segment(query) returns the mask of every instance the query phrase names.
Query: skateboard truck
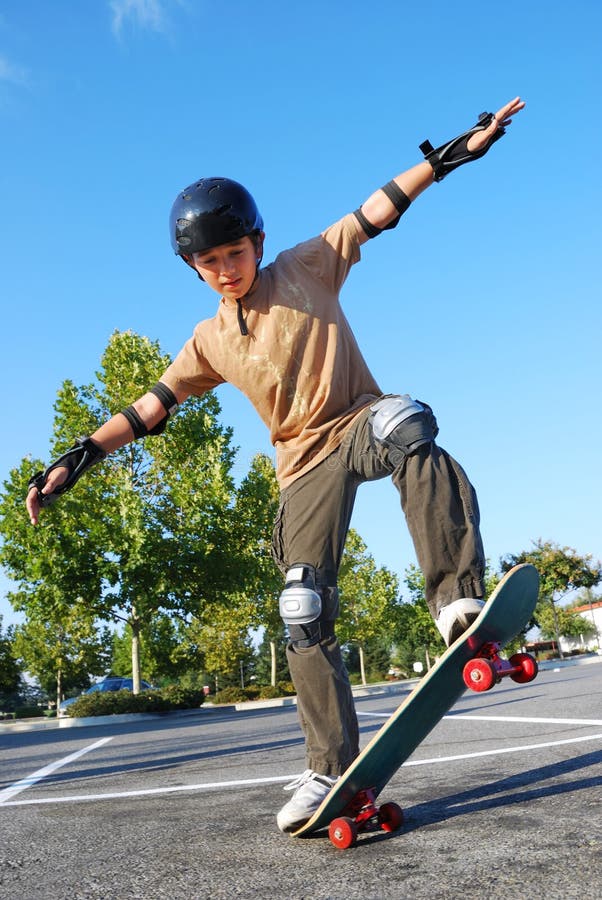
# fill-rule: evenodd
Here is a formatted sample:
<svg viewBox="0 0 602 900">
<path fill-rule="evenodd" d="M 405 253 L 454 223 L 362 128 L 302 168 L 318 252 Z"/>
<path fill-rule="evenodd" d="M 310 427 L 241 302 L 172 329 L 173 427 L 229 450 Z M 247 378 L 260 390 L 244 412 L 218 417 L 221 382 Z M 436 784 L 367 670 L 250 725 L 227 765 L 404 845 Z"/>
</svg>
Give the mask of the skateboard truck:
<svg viewBox="0 0 602 900">
<path fill-rule="evenodd" d="M 329 837 L 334 846 L 340 849 L 347 849 L 355 844 L 359 831 L 374 831 L 379 829 L 389 833 L 397 830 L 402 826 L 404 819 L 403 810 L 395 803 L 389 802 L 376 807 L 374 789 L 367 789 L 359 792 L 345 809 L 345 815 L 333 819 L 329 827 Z"/>
<path fill-rule="evenodd" d="M 479 651 L 477 656 L 466 663 L 463 669 L 463 679 L 466 686 L 473 691 L 480 692 L 488 691 L 503 678 L 508 676 L 517 683 L 527 683 L 533 680 L 538 674 L 538 665 L 536 660 L 532 655 L 525 653 L 516 653 L 507 660 L 498 654 L 502 646 L 498 643 L 486 643 Z"/>
</svg>

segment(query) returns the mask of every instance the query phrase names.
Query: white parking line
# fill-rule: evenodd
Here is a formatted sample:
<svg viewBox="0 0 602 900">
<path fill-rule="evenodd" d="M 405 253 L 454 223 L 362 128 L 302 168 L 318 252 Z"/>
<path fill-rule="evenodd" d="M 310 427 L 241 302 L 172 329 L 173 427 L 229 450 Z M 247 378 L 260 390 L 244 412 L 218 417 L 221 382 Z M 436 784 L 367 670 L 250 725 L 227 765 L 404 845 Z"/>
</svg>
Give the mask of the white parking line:
<svg viewBox="0 0 602 900">
<path fill-rule="evenodd" d="M 181 785 L 132 791 L 97 794 L 74 795 L 33 800 L 20 800 L 4 802 L 3 806 L 14 806 L 91 801 L 100 801 L 182 792 L 221 790 L 228 788 L 244 786 L 253 786 L 291 781 L 296 775 L 197 784 Z M 438 757 L 421 760 L 410 760 L 403 763 L 404 767 L 445 763 L 460 760 L 503 754 L 522 752 L 602 739 L 601 733 L 574 738 L 506 748 L 502 748 L 446 757 Z"/>
<path fill-rule="evenodd" d="M 472 720 L 477 721 L 510 722 L 532 724 L 586 725 L 589 726 L 602 726 L 602 719 L 567 719 L 535 717 L 478 715 L 472 714 L 451 714 L 443 716 L 443 720 Z M 357 716 L 388 719 L 392 713 L 357 712 Z"/>
<path fill-rule="evenodd" d="M 426 760 L 413 760 L 405 762 L 403 766 L 414 766 L 468 759 L 489 756 L 533 750 L 583 742 L 602 739 L 602 733 L 583 736 L 576 738 L 505 748 L 501 748 L 445 757 L 438 757 Z"/>
<path fill-rule="evenodd" d="M 46 766 L 36 771 L 26 778 L 17 782 L 0 792 L 0 804 L 5 805 L 12 805 L 8 802 L 14 796 L 19 793 L 48 776 L 58 769 L 81 757 L 85 754 L 107 743 L 113 739 L 111 736 L 100 740 L 72 754 Z"/>
<path fill-rule="evenodd" d="M 59 802 L 71 802 L 125 798 L 181 792 L 205 790 L 215 790 L 233 787 L 246 786 L 255 786 L 264 784 L 289 782 L 297 778 L 298 774 L 283 776 L 277 776 L 265 778 L 236 780 L 225 782 L 219 782 L 171 786 L 130 791 L 99 794 L 75 795 L 63 797 L 32 800 L 10 801 L 2 805 L 9 806 L 43 804 Z"/>
<path fill-rule="evenodd" d="M 482 716 L 470 714 L 452 714 L 445 717 L 447 719 L 462 719 L 480 721 L 489 721 L 542 724 L 576 725 L 587 726 L 602 726 L 602 719 L 567 719 L 553 718 L 509 716 Z"/>
</svg>

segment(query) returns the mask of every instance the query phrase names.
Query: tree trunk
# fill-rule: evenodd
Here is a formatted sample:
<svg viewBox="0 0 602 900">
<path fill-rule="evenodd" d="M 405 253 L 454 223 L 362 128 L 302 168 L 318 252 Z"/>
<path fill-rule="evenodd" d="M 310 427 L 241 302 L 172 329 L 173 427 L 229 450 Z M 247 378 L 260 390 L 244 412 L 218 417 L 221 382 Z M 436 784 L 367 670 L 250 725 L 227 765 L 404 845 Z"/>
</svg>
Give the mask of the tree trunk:
<svg viewBox="0 0 602 900">
<path fill-rule="evenodd" d="M 56 713 L 58 717 L 58 713 L 60 705 L 63 698 L 62 695 L 62 670 L 60 666 L 57 671 L 56 688 Z"/>
<path fill-rule="evenodd" d="M 367 684 L 365 668 L 365 662 L 363 649 L 361 645 L 359 645 L 359 655 L 361 678 L 362 684 L 365 685 Z"/>
<path fill-rule="evenodd" d="M 276 687 L 277 664 L 276 641 L 270 641 L 271 668 L 271 686 Z"/>
<path fill-rule="evenodd" d="M 129 622 L 132 633 L 131 651 L 132 659 L 132 668 L 133 694 L 139 694 L 141 689 L 140 662 L 140 639 L 141 623 L 139 619 L 133 614 Z"/>
<path fill-rule="evenodd" d="M 560 636 L 558 620 L 557 612 L 556 607 L 554 600 L 551 600 L 552 605 L 554 622 L 554 626 L 559 657 L 563 660 L 564 656 L 560 643 Z"/>
</svg>

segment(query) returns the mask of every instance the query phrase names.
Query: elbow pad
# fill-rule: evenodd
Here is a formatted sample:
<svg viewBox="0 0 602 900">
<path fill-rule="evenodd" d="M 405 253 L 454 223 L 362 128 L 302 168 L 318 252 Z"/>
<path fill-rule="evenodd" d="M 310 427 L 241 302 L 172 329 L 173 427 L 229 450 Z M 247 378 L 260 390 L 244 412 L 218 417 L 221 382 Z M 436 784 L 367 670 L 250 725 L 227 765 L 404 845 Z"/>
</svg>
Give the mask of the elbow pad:
<svg viewBox="0 0 602 900">
<path fill-rule="evenodd" d="M 373 225 L 365 216 L 361 207 L 356 210 L 354 214 L 368 238 L 373 238 L 379 235 L 384 230 L 389 230 L 395 228 L 399 222 L 401 217 L 407 210 L 412 202 L 393 179 L 381 188 L 395 208 L 398 214 L 391 222 L 382 228 Z"/>
<path fill-rule="evenodd" d="M 146 425 L 134 407 L 130 405 L 122 411 L 132 430 L 135 439 L 152 435 L 158 435 L 164 432 L 168 419 L 176 410 L 178 405 L 176 397 L 170 389 L 163 383 L 159 382 L 148 391 L 156 396 L 166 410 L 165 416 L 152 428 L 148 429 Z"/>
<path fill-rule="evenodd" d="M 151 435 L 158 435 L 164 432 L 168 419 L 176 412 L 178 404 L 176 397 L 171 390 L 163 382 L 158 382 L 150 389 L 150 393 L 154 394 L 160 401 L 166 410 L 166 415 L 152 428 L 147 432 Z"/>
</svg>

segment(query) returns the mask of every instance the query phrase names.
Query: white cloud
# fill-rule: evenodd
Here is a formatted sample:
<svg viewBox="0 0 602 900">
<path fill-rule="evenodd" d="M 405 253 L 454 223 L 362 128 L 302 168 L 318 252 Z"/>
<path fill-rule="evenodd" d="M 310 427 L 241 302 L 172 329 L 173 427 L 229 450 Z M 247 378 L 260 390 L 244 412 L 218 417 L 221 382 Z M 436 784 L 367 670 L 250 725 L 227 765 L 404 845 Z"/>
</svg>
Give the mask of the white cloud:
<svg viewBox="0 0 602 900">
<path fill-rule="evenodd" d="M 110 0 L 110 6 L 112 13 L 112 28 L 116 35 L 120 35 L 124 25 L 128 20 L 137 25 L 158 32 L 164 31 L 166 23 L 162 0 Z"/>
</svg>

